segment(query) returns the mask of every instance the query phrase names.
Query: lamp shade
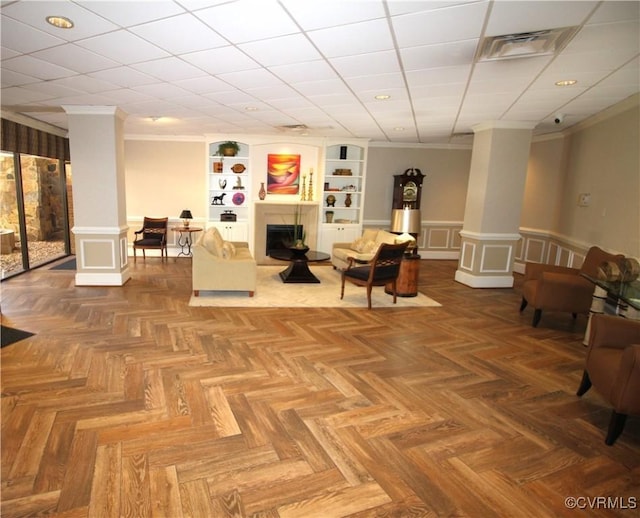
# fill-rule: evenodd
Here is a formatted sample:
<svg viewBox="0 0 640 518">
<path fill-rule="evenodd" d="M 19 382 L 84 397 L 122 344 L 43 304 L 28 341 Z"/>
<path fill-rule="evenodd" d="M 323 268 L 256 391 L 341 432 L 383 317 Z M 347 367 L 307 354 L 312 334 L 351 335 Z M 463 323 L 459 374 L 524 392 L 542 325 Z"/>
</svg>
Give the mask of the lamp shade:
<svg viewBox="0 0 640 518">
<path fill-rule="evenodd" d="M 420 233 L 421 225 L 421 213 L 419 209 L 413 209 L 405 208 L 403 209 L 394 209 L 392 212 L 391 223 L 390 227 L 391 232 L 402 233 L 416 234 Z"/>
<path fill-rule="evenodd" d="M 180 215 L 180 219 L 193 219 L 193 217 L 191 213 L 191 211 L 186 209 L 187 210 L 182 210 L 182 211 Z"/>
</svg>

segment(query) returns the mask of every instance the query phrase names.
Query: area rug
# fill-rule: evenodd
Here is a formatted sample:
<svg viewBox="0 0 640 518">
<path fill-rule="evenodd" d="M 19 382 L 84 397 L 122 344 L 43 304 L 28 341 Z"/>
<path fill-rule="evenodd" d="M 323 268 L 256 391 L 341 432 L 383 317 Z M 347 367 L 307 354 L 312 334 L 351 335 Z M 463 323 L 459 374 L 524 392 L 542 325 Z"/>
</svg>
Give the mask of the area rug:
<svg viewBox="0 0 640 518">
<path fill-rule="evenodd" d="M 258 266 L 257 287 L 253 297 L 249 297 L 247 292 L 226 292 L 200 291 L 199 297 L 191 296 L 188 306 L 199 307 L 329 307 L 367 308 L 366 288 L 346 283 L 344 299 L 340 300 L 340 290 L 341 276 L 339 272 L 328 266 L 311 267 L 311 271 L 321 282 L 317 284 L 284 284 L 278 274 L 285 268 L 281 266 Z M 372 294 L 372 308 L 409 307 L 437 307 L 442 306 L 432 299 L 420 293 L 415 297 L 397 297 L 397 304 L 393 305 L 393 297 L 384 292 L 384 287 L 374 287 Z"/>
<path fill-rule="evenodd" d="M 62 263 L 56 265 L 49 269 L 54 270 L 75 270 L 77 269 L 76 258 L 74 257 Z"/>
<path fill-rule="evenodd" d="M 34 335 L 33 333 L 1 325 L 0 333 L 0 337 L 1 347 L 4 347 Z"/>
</svg>

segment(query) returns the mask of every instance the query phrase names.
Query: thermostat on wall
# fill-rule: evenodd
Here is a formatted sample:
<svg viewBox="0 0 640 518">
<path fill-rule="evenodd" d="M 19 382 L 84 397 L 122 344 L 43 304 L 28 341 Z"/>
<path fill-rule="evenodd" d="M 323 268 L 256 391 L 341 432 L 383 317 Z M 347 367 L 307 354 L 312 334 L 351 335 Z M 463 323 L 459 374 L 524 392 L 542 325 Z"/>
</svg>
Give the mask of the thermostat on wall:
<svg viewBox="0 0 640 518">
<path fill-rule="evenodd" d="M 591 202 L 591 194 L 589 193 L 580 193 L 579 195 L 578 204 L 579 206 L 584 207 L 589 206 Z"/>
</svg>

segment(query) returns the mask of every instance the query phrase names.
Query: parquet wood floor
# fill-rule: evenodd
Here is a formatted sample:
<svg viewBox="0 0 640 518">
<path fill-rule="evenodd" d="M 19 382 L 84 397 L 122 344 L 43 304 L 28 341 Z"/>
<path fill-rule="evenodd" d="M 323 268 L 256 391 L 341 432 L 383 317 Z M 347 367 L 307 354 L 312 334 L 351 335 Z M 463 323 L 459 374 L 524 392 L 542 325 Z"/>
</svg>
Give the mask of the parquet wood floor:
<svg viewBox="0 0 640 518">
<path fill-rule="evenodd" d="M 418 517 L 447 516 L 474 517 L 639 516 L 633 498 L 640 498 L 640 418 L 630 418 L 622 436 L 612 448 L 603 443 L 610 410 L 593 390 L 576 398 L 585 352 L 581 343 L 587 320 L 545 313 L 538 328 L 531 328 L 531 311 L 519 312 L 519 275 L 514 289 L 473 289 L 454 282 L 455 261 L 421 261 L 420 290 L 444 305 L 440 308 L 398 309 L 231 309 L 187 307 L 190 289 L 190 261 L 149 259 L 132 264 L 133 279 L 123 287 L 74 287 L 74 272 L 40 269 L 2 283 L 2 323 L 37 333 L 34 337 L 2 349 L 2 384 L 1 513 L 4 518 L 31 516 L 88 517 Z M 569 509 L 564 499 L 577 496 L 580 510 Z"/>
</svg>

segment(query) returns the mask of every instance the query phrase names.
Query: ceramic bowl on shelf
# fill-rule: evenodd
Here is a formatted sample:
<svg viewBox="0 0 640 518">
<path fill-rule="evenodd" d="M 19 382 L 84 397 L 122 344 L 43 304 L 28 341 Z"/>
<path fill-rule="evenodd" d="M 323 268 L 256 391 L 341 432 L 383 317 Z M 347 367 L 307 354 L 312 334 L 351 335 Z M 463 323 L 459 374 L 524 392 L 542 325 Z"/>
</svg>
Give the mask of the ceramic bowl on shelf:
<svg viewBox="0 0 640 518">
<path fill-rule="evenodd" d="M 238 174 L 243 172 L 247 169 L 246 168 L 243 163 L 235 163 L 231 168 L 231 169 L 234 173 L 238 173 Z"/>
<path fill-rule="evenodd" d="M 245 200 L 245 197 L 243 193 L 238 192 L 233 195 L 232 200 L 233 203 L 238 206 L 243 204 Z"/>
</svg>

